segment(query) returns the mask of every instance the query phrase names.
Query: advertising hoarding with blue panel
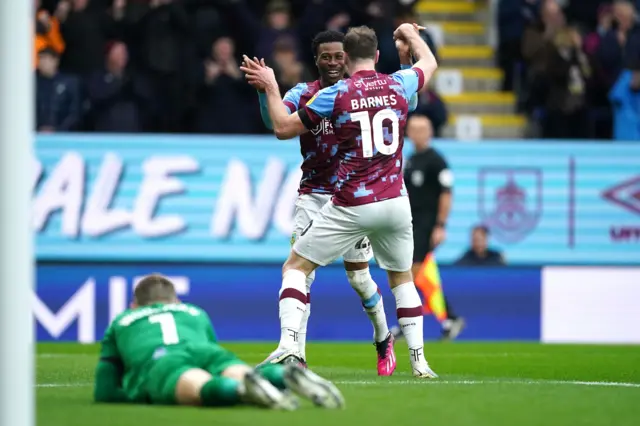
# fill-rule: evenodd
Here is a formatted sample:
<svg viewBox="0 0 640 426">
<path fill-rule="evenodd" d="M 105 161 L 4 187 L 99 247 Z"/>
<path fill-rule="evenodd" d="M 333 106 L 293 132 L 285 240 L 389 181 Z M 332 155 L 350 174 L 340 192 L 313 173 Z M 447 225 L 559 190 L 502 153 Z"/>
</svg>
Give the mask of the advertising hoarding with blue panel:
<svg viewBox="0 0 640 426">
<path fill-rule="evenodd" d="M 242 265 L 148 264 L 105 264 L 101 263 L 61 264 L 41 263 L 37 269 L 37 287 L 34 308 L 37 341 L 63 340 L 90 343 L 100 340 L 109 322 L 130 304 L 133 286 L 142 276 L 156 272 L 172 277 L 181 300 L 198 304 L 209 313 L 220 339 L 224 341 L 277 341 L 280 333 L 278 314 L 278 295 L 281 273 L 280 264 L 247 266 Z M 540 340 L 540 270 L 536 268 L 503 268 L 471 269 L 448 267 L 441 271 L 448 297 L 455 307 L 468 320 L 468 326 L 461 338 L 475 340 Z M 358 298 L 348 283 L 343 269 L 336 265 L 319 270 L 312 291 L 312 310 L 308 333 L 309 340 L 371 341 L 372 329 Z M 385 273 L 377 268 L 372 268 L 373 278 L 380 284 L 390 325 L 395 324 L 395 305 L 393 296 L 387 287 Z M 439 338 L 439 325 L 433 317 L 425 317 L 425 337 L 430 340 Z"/>
<path fill-rule="evenodd" d="M 298 168 L 301 161 L 297 141 L 279 141 L 270 136 L 239 137 L 64 135 L 39 135 L 37 141 L 37 166 L 34 181 L 34 225 L 37 236 L 37 256 L 40 261 L 282 262 L 288 254 L 294 202 L 300 173 Z M 465 144 L 443 141 L 434 143 L 448 161 L 455 175 L 453 208 L 448 227 L 448 240 L 438 251 L 439 262 L 454 262 L 468 246 L 470 226 L 485 223 L 493 230 L 491 244 L 504 251 L 509 264 L 634 264 L 640 260 L 640 145 L 534 142 Z"/>
</svg>

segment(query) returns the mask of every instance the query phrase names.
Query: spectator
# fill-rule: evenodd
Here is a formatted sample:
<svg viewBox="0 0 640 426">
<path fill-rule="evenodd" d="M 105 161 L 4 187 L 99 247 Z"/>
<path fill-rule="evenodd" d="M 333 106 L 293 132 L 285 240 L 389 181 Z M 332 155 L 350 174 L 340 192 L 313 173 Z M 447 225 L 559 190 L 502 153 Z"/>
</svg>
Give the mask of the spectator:
<svg viewBox="0 0 640 426">
<path fill-rule="evenodd" d="M 605 6 L 606 3 L 611 3 L 611 0 L 569 0 L 566 10 L 567 16 L 569 16 L 573 25 L 578 25 L 581 27 L 587 28 L 590 30 L 596 27 L 599 7 Z"/>
<path fill-rule="evenodd" d="M 614 20 L 611 28 L 603 38 L 598 51 L 598 62 L 607 77 L 608 87 L 612 86 L 625 66 L 634 58 L 640 57 L 640 28 L 637 24 L 635 7 L 629 0 L 619 0 L 614 3 L 613 8 L 613 14 Z"/>
<path fill-rule="evenodd" d="M 45 49 L 51 49 L 58 55 L 62 54 L 65 48 L 65 43 L 60 31 L 60 24 L 58 18 L 49 14 L 49 12 L 41 8 L 41 0 L 35 0 L 36 19 L 35 20 L 35 37 L 34 60 L 34 67 L 38 67 L 39 56 L 40 52 Z"/>
<path fill-rule="evenodd" d="M 222 133 L 226 134 L 259 133 L 259 116 L 258 104 L 255 98 L 255 91 L 246 83 L 235 59 L 235 47 L 233 41 L 227 37 L 222 37 L 215 41 L 212 48 L 211 56 L 204 61 L 202 69 L 203 73 L 200 103 L 197 114 L 196 130 L 200 133 Z"/>
<path fill-rule="evenodd" d="M 428 117 L 432 125 L 435 137 L 441 137 L 443 128 L 446 124 L 448 120 L 448 112 L 446 106 L 438 94 L 433 89 L 430 84 L 427 90 L 419 94 L 417 109 L 412 114 L 424 115 L 424 116 Z"/>
<path fill-rule="evenodd" d="M 630 69 L 623 71 L 610 94 L 610 98 L 613 105 L 614 113 L 614 137 L 616 140 L 631 141 L 640 141 L 640 57 L 631 65 Z"/>
<path fill-rule="evenodd" d="M 527 101 L 530 111 L 542 105 L 546 99 L 542 96 L 546 91 L 544 77 L 548 64 L 548 60 L 554 50 L 553 41 L 557 33 L 566 27 L 566 21 L 563 13 L 559 6 L 555 0 L 544 0 L 541 6 L 540 19 L 532 23 L 525 29 L 522 47 L 522 56 L 527 66 L 527 88 L 528 94 L 522 94 L 526 97 L 528 95 Z"/>
<path fill-rule="evenodd" d="M 591 69 L 586 56 L 582 49 L 582 38 L 576 29 L 568 28 L 557 33 L 553 43 L 554 49 L 549 52 L 550 56 L 545 74 L 548 90 L 546 98 L 546 117 L 543 129 L 543 137 L 549 139 L 585 139 L 589 137 L 590 124 L 588 114 L 587 82 L 591 75 Z"/>
<path fill-rule="evenodd" d="M 536 10 L 539 4 L 539 0 L 500 0 L 498 4 L 498 28 L 499 42 L 497 54 L 497 65 L 502 69 L 504 76 L 502 86 L 502 91 L 512 91 L 514 87 L 515 73 L 515 65 L 522 59 L 521 50 L 522 39 L 526 25 L 532 22 L 534 18 Z"/>
<path fill-rule="evenodd" d="M 530 24 L 525 31 L 523 38 L 522 53 L 524 59 L 529 67 L 529 70 L 535 75 L 542 73 L 546 68 L 549 51 L 553 49 L 553 41 L 557 33 L 566 27 L 566 19 L 561 9 L 555 0 L 545 0 L 541 7 L 541 12 L 539 20 Z"/>
<path fill-rule="evenodd" d="M 59 54 L 55 49 L 50 47 L 41 50 L 38 56 L 38 63 L 36 75 L 36 129 L 41 132 L 73 131 L 80 121 L 80 94 L 78 82 L 75 77 L 63 75 L 58 72 Z"/>
<path fill-rule="evenodd" d="M 92 74 L 88 84 L 88 93 L 92 111 L 91 116 L 94 130 L 102 132 L 139 132 L 146 128 L 150 113 L 148 109 L 152 104 L 152 95 L 148 82 L 141 76 L 127 70 L 128 60 L 128 51 L 126 45 L 121 42 L 116 42 L 110 48 L 107 55 L 105 70 Z"/>
<path fill-rule="evenodd" d="M 131 57 L 135 59 L 135 67 L 142 73 L 152 86 L 154 97 L 153 101 L 158 115 L 153 120 L 154 125 L 153 132 L 182 132 L 185 115 L 187 93 L 185 89 L 187 70 L 184 64 L 193 63 L 185 57 L 190 34 L 189 19 L 182 1 L 172 0 L 151 0 L 148 4 L 144 2 L 127 3 L 126 15 L 124 19 L 130 41 Z"/>
<path fill-rule="evenodd" d="M 505 258 L 501 252 L 488 248 L 488 239 L 490 232 L 487 226 L 479 225 L 472 228 L 471 241 L 471 248 L 461 257 L 455 262 L 455 265 L 462 266 L 505 266 L 506 264 Z"/>
<path fill-rule="evenodd" d="M 597 19 L 597 25 L 596 30 L 590 33 L 585 39 L 584 50 L 590 56 L 595 57 L 601 45 L 603 37 L 611 30 L 613 22 L 613 8 L 608 4 L 602 4 L 598 10 Z"/>
<path fill-rule="evenodd" d="M 593 126 L 593 133 L 592 137 L 596 139 L 611 139 L 612 135 L 613 121 L 611 108 L 611 104 L 608 97 L 610 89 L 610 81 L 600 64 L 597 55 L 603 38 L 611 29 L 613 22 L 613 16 L 611 4 L 603 4 L 598 10 L 597 29 L 586 36 L 584 44 L 584 50 L 588 57 L 593 71 L 592 80 L 588 94 L 589 99 L 592 109 L 590 116 L 590 120 Z"/>
<path fill-rule="evenodd" d="M 256 17 L 243 1 L 238 1 L 233 10 L 235 15 L 239 20 L 244 33 L 249 35 L 250 40 L 246 43 L 255 46 L 253 51 L 256 56 L 260 58 L 271 58 L 277 40 L 284 36 L 288 36 L 294 41 L 296 56 L 299 52 L 299 47 L 297 44 L 296 30 L 292 27 L 292 19 L 289 6 L 287 2 L 283 0 L 273 0 L 268 3 L 265 18 L 263 23 Z"/>
<path fill-rule="evenodd" d="M 66 49 L 61 58 L 60 68 L 64 72 L 73 73 L 84 77 L 103 68 L 104 54 L 107 38 L 116 36 L 115 21 L 106 11 L 88 7 L 90 3 L 100 0 L 61 0 L 56 10 L 56 15 L 60 20 L 62 34 L 66 42 Z M 113 7 L 119 11 L 124 10 L 125 0 L 116 0 Z"/>
<path fill-rule="evenodd" d="M 313 80 L 313 76 L 307 71 L 302 63 L 298 60 L 296 52 L 296 45 L 294 41 L 287 36 L 282 36 L 276 41 L 272 60 L 274 64 L 274 68 L 282 94 L 286 93 L 290 89 L 300 82 Z"/>
</svg>

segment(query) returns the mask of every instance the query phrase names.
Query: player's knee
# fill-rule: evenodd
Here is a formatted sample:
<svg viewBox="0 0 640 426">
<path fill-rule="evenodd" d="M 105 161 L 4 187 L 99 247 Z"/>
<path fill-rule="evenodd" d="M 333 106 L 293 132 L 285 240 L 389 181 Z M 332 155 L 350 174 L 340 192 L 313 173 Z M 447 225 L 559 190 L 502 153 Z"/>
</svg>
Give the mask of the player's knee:
<svg viewBox="0 0 640 426">
<path fill-rule="evenodd" d="M 221 376 L 239 381 L 243 380 L 247 373 L 251 371 L 251 369 L 249 366 L 238 364 L 239 365 L 234 365 L 227 368 L 221 373 Z"/>
<path fill-rule="evenodd" d="M 204 370 L 195 368 L 185 371 L 180 377 L 176 385 L 175 394 L 176 402 L 180 405 L 201 405 L 201 393 L 202 387 L 213 377 L 210 373 Z"/>
<path fill-rule="evenodd" d="M 352 287 L 359 293 L 363 291 L 367 287 L 368 287 L 371 280 L 370 271 L 368 267 L 367 268 L 358 270 L 347 270 L 346 273 L 349 282 Z"/>
<path fill-rule="evenodd" d="M 282 271 L 283 275 L 290 270 L 297 270 L 303 272 L 307 276 L 313 272 L 316 269 L 317 265 L 310 261 L 300 256 L 296 252 L 291 252 L 287 260 L 283 266 Z"/>
<path fill-rule="evenodd" d="M 370 268 L 368 262 L 350 262 L 344 261 L 344 266 L 346 271 L 357 271 L 366 269 Z"/>
</svg>

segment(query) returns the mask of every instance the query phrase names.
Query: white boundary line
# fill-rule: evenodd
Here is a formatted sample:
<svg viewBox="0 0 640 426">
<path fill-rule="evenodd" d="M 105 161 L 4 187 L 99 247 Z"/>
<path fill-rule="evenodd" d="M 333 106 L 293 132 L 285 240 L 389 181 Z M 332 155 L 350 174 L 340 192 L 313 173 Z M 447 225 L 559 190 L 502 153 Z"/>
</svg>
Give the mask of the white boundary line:
<svg viewBox="0 0 640 426">
<path fill-rule="evenodd" d="M 527 385 L 561 385 L 584 386 L 607 387 L 640 388 L 640 383 L 617 382 L 595 381 L 546 380 L 544 379 L 536 380 L 525 379 L 519 380 L 515 379 L 493 380 L 431 380 L 417 379 L 415 380 L 409 380 L 391 381 L 385 382 L 381 381 L 353 380 L 335 381 L 336 384 L 349 385 L 360 385 L 364 386 L 371 385 L 397 385 L 412 386 L 435 385 Z"/>
<path fill-rule="evenodd" d="M 533 386 L 557 385 L 580 386 L 603 387 L 634 388 L 640 388 L 640 383 L 619 382 L 597 381 L 544 380 L 511 379 L 499 380 L 426 380 L 417 379 L 413 380 L 392 380 L 388 381 L 358 380 L 338 380 L 333 383 L 340 385 L 365 386 L 379 386 L 394 385 L 413 386 L 436 385 L 468 386 L 481 385 L 510 385 Z M 76 388 L 93 386 L 93 383 L 40 383 L 35 385 L 38 388 Z"/>
</svg>

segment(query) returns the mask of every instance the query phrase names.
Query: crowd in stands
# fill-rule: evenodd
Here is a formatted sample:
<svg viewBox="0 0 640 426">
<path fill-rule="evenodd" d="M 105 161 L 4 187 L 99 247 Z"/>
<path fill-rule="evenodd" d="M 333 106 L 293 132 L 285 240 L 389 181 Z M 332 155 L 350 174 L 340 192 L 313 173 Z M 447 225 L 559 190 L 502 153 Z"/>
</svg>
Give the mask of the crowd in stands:
<svg viewBox="0 0 640 426">
<path fill-rule="evenodd" d="M 318 78 L 310 43 L 317 32 L 327 29 L 346 30 L 348 26 L 368 24 L 377 30 L 380 40 L 380 72 L 393 72 L 400 67 L 392 36 L 393 31 L 402 21 L 416 21 L 413 11 L 415 0 L 137 0 L 36 0 L 34 63 L 36 74 L 36 130 L 43 132 L 81 131 L 120 132 L 217 133 L 230 134 L 266 132 L 261 120 L 255 91 L 246 83 L 239 68 L 242 53 L 263 58 L 275 69 L 283 93 L 299 82 Z M 419 108 L 421 112 L 431 115 L 439 129 L 447 120 L 443 104 L 434 92 L 423 94 Z"/>
<path fill-rule="evenodd" d="M 238 67 L 243 53 L 264 58 L 275 70 L 283 93 L 297 83 L 318 78 L 310 43 L 315 34 L 325 29 L 345 30 L 350 26 L 366 24 L 376 29 L 380 44 L 379 71 L 389 73 L 400 67 L 391 32 L 402 22 L 416 22 L 415 0 L 36 0 L 34 63 L 36 78 L 36 122 L 38 132 L 83 131 L 122 132 L 207 133 L 235 134 L 268 132 L 262 124 L 255 92 L 245 81 Z M 519 111 L 528 114 L 541 130 L 536 136 L 550 138 L 640 139 L 640 30 L 636 10 L 639 0 L 498 0 L 497 19 L 499 38 L 496 61 L 505 73 L 503 89 L 517 91 Z M 437 137 L 448 120 L 447 108 L 435 91 L 429 90 L 420 96 L 417 113 L 428 115 L 433 123 Z M 435 47 L 427 32 L 423 32 L 430 46 Z"/>
<path fill-rule="evenodd" d="M 640 27 L 637 11 L 640 6 L 640 0 L 500 0 L 498 10 L 499 47 L 498 52 L 498 63 L 505 73 L 503 89 L 517 91 L 520 110 L 529 115 L 534 123 L 538 124 L 542 138 L 640 140 Z"/>
</svg>

